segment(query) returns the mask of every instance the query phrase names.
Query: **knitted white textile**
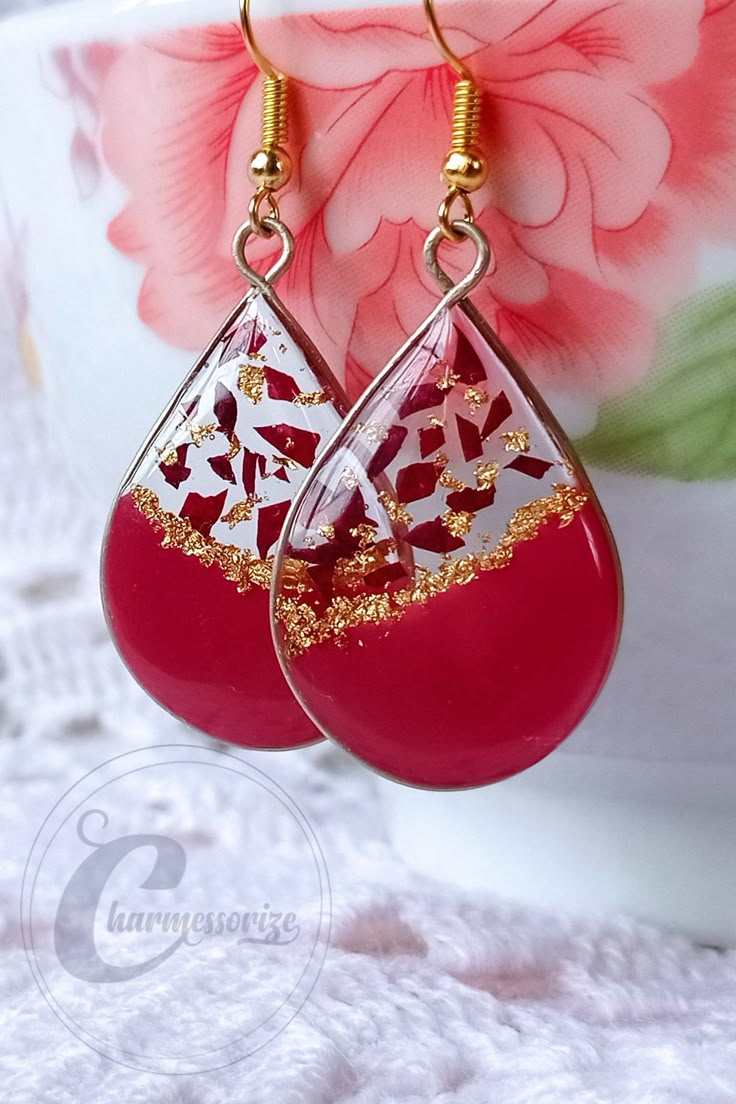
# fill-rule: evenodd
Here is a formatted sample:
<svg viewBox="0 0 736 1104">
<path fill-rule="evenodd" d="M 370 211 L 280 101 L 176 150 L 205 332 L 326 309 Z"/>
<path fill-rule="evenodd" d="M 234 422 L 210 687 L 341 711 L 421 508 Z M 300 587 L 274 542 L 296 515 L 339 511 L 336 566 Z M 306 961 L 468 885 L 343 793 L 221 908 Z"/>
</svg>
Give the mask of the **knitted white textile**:
<svg viewBox="0 0 736 1104">
<path fill-rule="evenodd" d="M 333 889 L 333 936 L 321 976 L 308 1002 L 286 1031 L 256 1054 L 220 1072 L 173 1077 L 139 1072 L 107 1060 L 78 1041 L 54 1016 L 37 990 L 26 961 L 18 918 L 21 875 L 34 833 L 58 796 L 87 770 L 120 751 L 156 743 L 201 741 L 150 703 L 123 669 L 107 637 L 98 603 L 96 561 L 101 519 L 85 513 L 85 492 L 64 469 L 43 428 L 48 415 L 27 388 L 18 365 L 6 354 L 2 377 L 3 431 L 0 441 L 0 492 L 3 526 L 0 544 L 0 702 L 1 715 L 0 890 L 0 1100 L 5 1104 L 63 1104 L 67 1102 L 189 1104 L 429 1101 L 488 1104 L 719 1104 L 736 1100 L 736 958 L 620 917 L 603 922 L 536 914 L 493 899 L 466 895 L 415 878 L 400 864 L 387 844 L 369 773 L 327 745 L 277 756 L 248 756 L 285 786 L 312 823 L 325 854 Z M 164 1044 L 177 1011 L 151 980 L 151 1013 L 144 1019 L 121 998 L 116 1014 L 119 1039 Z M 201 825 L 213 882 L 224 906 L 238 900 L 228 832 L 243 810 Z M 209 991 L 217 1013 L 217 994 L 250 981 L 225 964 L 217 975 L 182 955 L 179 981 L 194 994 Z M 294 877 L 288 855 L 270 845 L 268 817 L 259 827 L 261 847 L 251 861 L 269 863 L 283 880 Z M 183 780 L 180 792 L 168 795 L 178 817 L 202 818 L 198 796 Z M 154 802 L 144 785 L 139 801 Z"/>
</svg>

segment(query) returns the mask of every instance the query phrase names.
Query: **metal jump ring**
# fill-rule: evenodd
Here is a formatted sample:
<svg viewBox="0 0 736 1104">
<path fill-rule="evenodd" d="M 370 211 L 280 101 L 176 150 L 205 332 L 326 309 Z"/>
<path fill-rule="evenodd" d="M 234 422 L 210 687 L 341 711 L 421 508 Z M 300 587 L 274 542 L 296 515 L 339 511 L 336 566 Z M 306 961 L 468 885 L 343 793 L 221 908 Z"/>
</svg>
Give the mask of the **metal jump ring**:
<svg viewBox="0 0 736 1104">
<path fill-rule="evenodd" d="M 259 188 L 250 200 L 248 210 L 250 227 L 253 233 L 261 237 L 270 237 L 272 232 L 268 228 L 269 219 L 281 220 L 277 201 L 270 189 L 266 188 Z M 265 199 L 269 208 L 269 215 L 264 217 L 261 213 L 260 208 Z"/>
<path fill-rule="evenodd" d="M 265 275 L 258 274 L 247 262 L 245 256 L 245 247 L 249 239 L 258 232 L 254 230 L 249 220 L 243 223 L 234 236 L 232 250 L 233 259 L 240 272 L 252 286 L 261 291 L 267 291 L 288 268 L 292 260 L 294 251 L 294 240 L 290 231 L 279 219 L 272 217 L 264 217 L 262 223 L 268 237 L 276 234 L 280 239 L 282 246 L 281 254 Z"/>
<path fill-rule="evenodd" d="M 443 236 L 448 240 L 455 242 L 462 240 L 462 236 L 455 231 L 456 220 L 452 218 L 452 207 L 456 200 L 460 200 L 465 212 L 463 221 L 467 224 L 474 224 L 474 213 L 471 201 L 467 193 L 455 187 L 451 187 L 439 206 L 438 211 L 438 220 Z"/>
</svg>

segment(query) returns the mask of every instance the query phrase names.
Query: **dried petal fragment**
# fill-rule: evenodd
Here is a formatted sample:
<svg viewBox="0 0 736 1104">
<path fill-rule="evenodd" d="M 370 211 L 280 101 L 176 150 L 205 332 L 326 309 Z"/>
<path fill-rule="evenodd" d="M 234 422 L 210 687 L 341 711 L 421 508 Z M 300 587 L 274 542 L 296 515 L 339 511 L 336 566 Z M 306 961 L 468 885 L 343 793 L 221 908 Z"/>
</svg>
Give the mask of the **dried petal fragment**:
<svg viewBox="0 0 736 1104">
<path fill-rule="evenodd" d="M 237 403 L 233 395 L 222 383 L 218 382 L 216 387 L 214 407 L 214 412 L 218 422 L 217 428 L 230 439 L 234 433 L 237 417 Z"/>
<path fill-rule="evenodd" d="M 396 491 L 399 502 L 404 503 L 410 503 L 428 497 L 434 492 L 437 482 L 437 471 L 435 465 L 430 462 L 420 462 L 408 466 L 398 472 L 396 480 Z"/>
<path fill-rule="evenodd" d="M 537 458 L 525 455 L 519 455 L 504 468 L 518 471 L 535 479 L 541 479 L 553 465 L 554 463 Z"/>
<path fill-rule="evenodd" d="M 244 447 L 243 452 L 242 478 L 245 491 L 249 495 L 254 495 L 256 486 L 256 476 L 258 456 L 259 455 Z"/>
<path fill-rule="evenodd" d="M 410 415 L 426 409 L 435 407 L 444 402 L 445 396 L 436 381 L 422 383 L 411 390 L 406 396 L 399 407 L 398 414 L 399 418 L 404 419 Z"/>
<path fill-rule="evenodd" d="M 367 466 L 367 474 L 370 479 L 374 479 L 384 472 L 397 455 L 408 435 L 408 430 L 405 426 L 397 425 L 391 425 L 385 438 L 372 456 Z"/>
<path fill-rule="evenodd" d="M 267 341 L 267 337 L 257 319 L 249 319 L 245 322 L 235 326 L 231 333 L 223 339 L 219 362 L 223 364 L 232 359 L 233 356 L 240 355 L 247 357 L 254 357 Z"/>
<path fill-rule="evenodd" d="M 317 448 L 320 442 L 320 437 L 318 433 L 283 423 L 271 426 L 254 427 L 257 433 L 287 457 L 295 461 L 305 468 L 311 467 L 314 461 Z"/>
<path fill-rule="evenodd" d="M 231 462 L 227 455 L 221 455 L 208 458 L 208 463 L 214 472 L 222 479 L 233 484 L 236 483 L 235 475 L 232 466 Z"/>
<path fill-rule="evenodd" d="M 423 460 L 445 444 L 445 433 L 443 427 L 430 425 L 429 427 L 423 427 L 419 429 L 420 455 Z"/>
<path fill-rule="evenodd" d="M 258 511 L 257 530 L 257 547 L 260 557 L 264 559 L 278 539 L 287 513 L 290 506 L 290 500 L 284 501 L 260 507 Z"/>
<path fill-rule="evenodd" d="M 190 445 L 186 443 L 176 447 L 162 457 L 162 461 L 159 468 L 166 482 L 177 489 L 191 474 L 191 468 L 186 466 L 187 453 Z"/>
<path fill-rule="evenodd" d="M 456 336 L 457 344 L 453 367 L 459 381 L 467 385 L 474 385 L 486 379 L 486 371 L 476 350 L 462 331 L 456 329 Z"/>
<path fill-rule="evenodd" d="M 491 403 L 490 408 L 482 429 L 481 435 L 484 440 L 497 430 L 512 413 L 512 406 L 507 396 L 504 391 L 500 391 L 494 398 Z"/>
<path fill-rule="evenodd" d="M 479 490 L 468 487 L 458 490 L 447 496 L 447 504 L 453 511 L 467 511 L 474 514 L 491 505 L 495 499 L 496 489 L 494 484 L 488 488 Z"/>
<path fill-rule="evenodd" d="M 468 462 L 479 457 L 483 454 L 483 446 L 479 429 L 476 424 L 458 414 L 456 414 L 456 422 L 464 459 Z"/>
<path fill-rule="evenodd" d="M 409 531 L 406 538 L 411 545 L 417 548 L 440 554 L 447 554 L 464 546 L 464 541 L 452 534 L 444 524 L 442 518 L 438 518 L 419 524 Z"/>
<path fill-rule="evenodd" d="M 213 496 L 203 496 L 196 492 L 191 492 L 187 495 L 180 512 L 181 517 L 187 519 L 202 536 L 209 536 L 212 526 L 220 518 L 223 506 L 228 492 L 224 489 L 220 494 Z"/>
<path fill-rule="evenodd" d="M 185 421 L 187 421 L 191 419 L 198 408 L 201 397 L 202 396 L 196 395 L 182 403 L 181 408 L 183 412 Z"/>
<path fill-rule="evenodd" d="M 269 397 L 274 400 L 293 401 L 298 397 L 300 390 L 294 379 L 286 373 L 266 366 L 263 370 Z"/>
</svg>

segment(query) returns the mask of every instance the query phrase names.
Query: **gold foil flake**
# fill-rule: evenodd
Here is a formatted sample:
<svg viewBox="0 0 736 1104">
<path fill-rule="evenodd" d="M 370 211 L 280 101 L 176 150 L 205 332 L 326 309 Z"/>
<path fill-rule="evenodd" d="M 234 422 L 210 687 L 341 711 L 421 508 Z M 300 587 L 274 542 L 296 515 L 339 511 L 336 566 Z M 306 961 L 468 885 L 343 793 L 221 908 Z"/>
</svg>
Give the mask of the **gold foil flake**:
<svg viewBox="0 0 736 1104">
<path fill-rule="evenodd" d="M 457 585 L 467 585 L 482 572 L 506 567 L 511 561 L 517 544 L 535 538 L 543 524 L 555 515 L 563 526 L 586 504 L 587 494 L 578 487 L 555 483 L 553 494 L 522 506 L 513 513 L 501 538 L 493 548 L 455 558 L 447 556 L 436 571 L 416 566 L 413 583 L 406 588 L 382 594 L 362 593 L 356 594 L 336 593 L 326 610 L 317 613 L 307 599 L 309 584 L 291 586 L 289 595 L 279 597 L 276 604 L 276 616 L 283 628 L 287 653 L 293 656 L 300 654 L 313 645 L 330 641 L 340 646 L 345 644 L 347 629 L 370 623 L 378 624 L 398 620 L 412 604 L 421 604 Z M 389 544 L 384 540 L 335 566 L 344 589 L 356 590 L 355 581 L 365 574 L 366 566 L 374 564 L 371 556 Z M 490 539 L 486 533 L 481 540 Z"/>
<path fill-rule="evenodd" d="M 378 422 L 369 422 L 367 423 L 359 423 L 356 427 L 357 432 L 366 437 L 366 439 L 372 443 L 381 443 L 387 439 L 389 435 L 389 431 L 388 427 Z"/>
<path fill-rule="evenodd" d="M 487 559 L 482 568 L 484 570 L 503 565 L 511 559 L 515 545 L 523 541 L 528 541 L 536 536 L 543 522 L 550 516 L 557 516 L 563 526 L 568 525 L 575 515 L 587 502 L 587 494 L 578 487 L 558 483 L 553 485 L 554 494 L 548 497 L 536 500 L 516 510 L 509 521 L 505 533 L 492 551 L 483 554 Z"/>
<path fill-rule="evenodd" d="M 471 416 L 476 414 L 479 409 L 489 401 L 489 396 L 486 391 L 469 385 L 464 392 L 464 398 L 470 408 L 470 412 Z"/>
<path fill-rule="evenodd" d="M 366 523 L 363 523 L 349 530 L 351 536 L 360 541 L 361 548 L 366 548 L 372 543 L 375 533 L 375 525 L 371 525 Z"/>
<path fill-rule="evenodd" d="M 293 404 L 304 406 L 314 406 L 323 404 L 329 401 L 329 395 L 324 391 L 314 391 L 312 392 L 303 392 L 297 395 L 293 400 Z"/>
<path fill-rule="evenodd" d="M 279 346 L 279 350 L 282 354 L 286 354 L 288 350 L 287 351 L 287 346 L 283 343 L 282 342 Z"/>
<path fill-rule="evenodd" d="M 557 462 L 569 476 L 574 478 L 576 474 L 574 466 L 569 458 L 560 457 Z"/>
<path fill-rule="evenodd" d="M 340 482 L 349 490 L 355 489 L 358 485 L 358 480 L 354 471 L 350 467 L 345 467 L 340 474 Z"/>
<path fill-rule="evenodd" d="M 335 537 L 335 526 L 329 522 L 318 527 L 318 532 L 329 541 Z"/>
<path fill-rule="evenodd" d="M 249 550 L 228 544 L 222 544 L 210 536 L 205 536 L 196 530 L 188 520 L 161 508 L 157 494 L 142 486 L 135 486 L 131 492 L 134 503 L 139 510 L 162 535 L 161 545 L 166 548 L 174 548 L 196 558 L 206 567 L 218 566 L 227 580 L 235 583 L 239 592 L 246 592 L 254 585 L 266 589 L 270 586 L 274 558 L 262 560 L 256 558 Z"/>
<path fill-rule="evenodd" d="M 171 467 L 177 463 L 178 455 L 176 447 L 171 446 L 161 452 L 160 457 L 161 463 L 167 467 Z"/>
<path fill-rule="evenodd" d="M 453 536 L 459 537 L 467 535 L 471 531 L 475 513 L 468 511 L 457 511 L 449 510 L 442 516 L 442 523 Z"/>
<path fill-rule="evenodd" d="M 274 465 L 293 470 L 297 468 L 298 466 L 297 462 L 293 459 L 286 456 L 272 455 L 272 462 Z"/>
<path fill-rule="evenodd" d="M 365 572 L 363 564 L 357 560 L 345 559 L 339 559 L 335 565 L 333 578 L 335 586 L 342 592 L 349 591 L 356 592 L 362 588 Z"/>
<path fill-rule="evenodd" d="M 502 433 L 501 438 L 504 442 L 505 451 L 520 452 L 528 452 L 530 449 L 530 436 L 528 431 L 524 428 L 520 428 Z"/>
<path fill-rule="evenodd" d="M 449 392 L 458 381 L 460 377 L 454 372 L 448 362 L 444 359 L 440 359 L 437 364 L 435 370 L 438 374 L 436 380 L 436 385 L 441 391 Z"/>
<path fill-rule="evenodd" d="M 438 481 L 442 487 L 453 491 L 461 491 L 466 488 L 466 484 L 461 480 L 452 475 L 449 469 L 442 472 Z"/>
<path fill-rule="evenodd" d="M 227 454 L 227 459 L 230 460 L 234 459 L 239 453 L 241 448 L 241 444 L 236 434 L 233 432 L 231 439 L 229 448 Z"/>
<path fill-rule="evenodd" d="M 264 560 L 254 557 L 248 562 L 248 578 L 250 584 L 266 590 L 270 589 L 271 581 L 273 570 L 273 557 Z M 239 586 L 238 590 L 249 589 Z M 231 577 L 225 571 L 226 579 Z"/>
<path fill-rule="evenodd" d="M 383 491 L 377 497 L 385 509 L 389 519 L 393 522 L 409 525 L 413 522 L 413 517 L 399 501 L 389 492 Z"/>
<path fill-rule="evenodd" d="M 231 507 L 229 511 L 222 516 L 221 520 L 227 523 L 230 529 L 234 528 L 238 524 L 244 521 L 251 521 L 253 510 L 255 505 L 262 501 L 261 497 L 254 495 L 248 495 L 245 500 L 237 502 Z"/>
<path fill-rule="evenodd" d="M 430 426 L 438 428 L 446 428 L 446 420 L 438 417 L 435 415 L 429 415 L 428 419 Z"/>
<path fill-rule="evenodd" d="M 190 429 L 191 438 L 195 447 L 199 448 L 206 439 L 214 439 L 214 432 L 216 428 L 215 422 L 203 425 L 199 425 L 191 424 Z"/>
<path fill-rule="evenodd" d="M 433 466 L 440 472 L 447 466 L 448 462 L 448 456 L 443 452 L 437 454 L 435 458 L 432 462 Z"/>
<path fill-rule="evenodd" d="M 303 562 L 294 558 L 285 558 L 282 563 L 281 576 L 281 587 L 282 593 L 286 594 L 293 593 L 297 595 L 303 592 L 304 587 L 309 585 L 309 577 L 307 569 Z"/>
<path fill-rule="evenodd" d="M 556 513 L 559 519 L 560 527 L 567 527 L 572 521 L 576 513 L 587 502 L 587 494 L 577 487 L 559 483 L 554 483 L 553 488 L 555 493 L 560 499 L 563 507 Z"/>
<path fill-rule="evenodd" d="M 263 367 L 259 364 L 240 364 L 238 374 L 238 388 L 254 405 L 262 402 L 265 376 Z"/>
<path fill-rule="evenodd" d="M 335 567 L 334 580 L 337 591 L 351 590 L 355 591 L 360 589 L 366 576 L 379 569 L 386 566 L 388 554 L 394 550 L 393 542 L 385 539 L 374 543 L 368 537 L 359 551 L 352 556 L 339 559 Z"/>
<path fill-rule="evenodd" d="M 498 462 L 494 461 L 488 462 L 481 462 L 476 465 L 475 474 L 477 488 L 482 490 L 491 488 L 495 483 L 498 477 L 500 469 Z"/>
</svg>

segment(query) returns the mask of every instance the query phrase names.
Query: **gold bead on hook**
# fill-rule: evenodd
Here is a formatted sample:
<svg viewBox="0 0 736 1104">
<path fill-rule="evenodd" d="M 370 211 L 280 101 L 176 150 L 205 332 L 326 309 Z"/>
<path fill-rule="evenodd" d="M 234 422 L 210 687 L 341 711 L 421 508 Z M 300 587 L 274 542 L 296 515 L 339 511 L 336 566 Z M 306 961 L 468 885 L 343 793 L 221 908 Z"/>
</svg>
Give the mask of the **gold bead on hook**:
<svg viewBox="0 0 736 1104">
<path fill-rule="evenodd" d="M 257 187 L 274 191 L 279 189 L 287 183 L 291 174 L 291 160 L 283 149 L 276 147 L 258 149 L 252 156 L 249 165 L 249 176 L 253 184 Z"/>
</svg>

